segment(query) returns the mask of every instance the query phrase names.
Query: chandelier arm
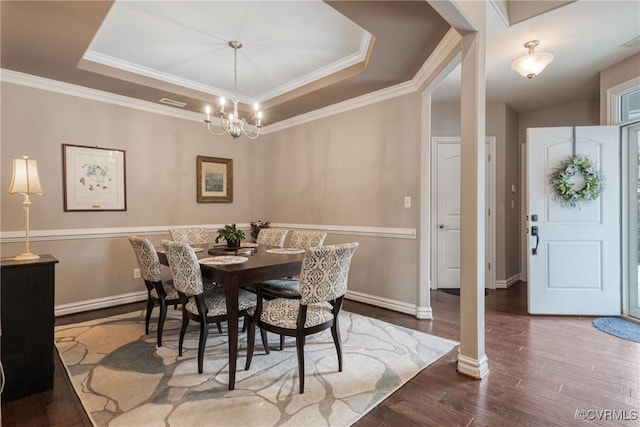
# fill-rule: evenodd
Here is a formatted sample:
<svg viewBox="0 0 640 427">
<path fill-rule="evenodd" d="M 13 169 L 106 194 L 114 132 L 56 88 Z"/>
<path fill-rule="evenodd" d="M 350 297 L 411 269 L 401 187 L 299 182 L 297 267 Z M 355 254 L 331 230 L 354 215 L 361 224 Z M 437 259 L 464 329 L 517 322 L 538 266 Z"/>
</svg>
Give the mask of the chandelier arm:
<svg viewBox="0 0 640 427">
<path fill-rule="evenodd" d="M 218 133 L 214 132 L 211 128 L 211 123 L 207 123 L 207 128 L 210 133 L 216 136 L 220 136 L 224 135 L 228 133 L 229 132 L 225 130 L 224 126 L 222 126 L 222 132 Z"/>
</svg>

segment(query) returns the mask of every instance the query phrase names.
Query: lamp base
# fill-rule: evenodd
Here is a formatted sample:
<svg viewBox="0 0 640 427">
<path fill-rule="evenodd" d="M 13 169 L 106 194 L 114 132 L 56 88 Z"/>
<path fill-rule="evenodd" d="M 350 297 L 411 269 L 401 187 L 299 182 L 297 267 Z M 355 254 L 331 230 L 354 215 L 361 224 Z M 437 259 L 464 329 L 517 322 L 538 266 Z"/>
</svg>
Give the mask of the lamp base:
<svg viewBox="0 0 640 427">
<path fill-rule="evenodd" d="M 33 260 L 38 259 L 41 257 L 38 255 L 26 251 L 21 254 L 13 258 L 15 260 L 22 261 L 29 260 Z"/>
</svg>

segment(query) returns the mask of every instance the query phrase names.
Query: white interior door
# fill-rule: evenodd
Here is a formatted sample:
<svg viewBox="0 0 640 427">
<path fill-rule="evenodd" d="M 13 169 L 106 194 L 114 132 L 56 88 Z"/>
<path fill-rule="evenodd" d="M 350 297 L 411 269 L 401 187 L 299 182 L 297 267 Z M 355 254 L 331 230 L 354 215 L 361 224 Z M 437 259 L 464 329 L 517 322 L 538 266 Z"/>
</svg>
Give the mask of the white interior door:
<svg viewBox="0 0 640 427">
<path fill-rule="evenodd" d="M 530 241 L 528 275 L 528 311 L 533 314 L 604 315 L 616 315 L 621 313 L 621 235 L 620 220 L 621 216 L 620 189 L 620 139 L 618 126 L 580 127 L 575 129 L 575 154 L 588 156 L 603 172 L 606 179 L 606 185 L 601 195 L 597 200 L 580 203 L 578 208 L 563 207 L 553 196 L 549 176 L 562 160 L 573 154 L 573 127 L 527 129 L 528 161 L 528 228 Z M 537 237 L 532 236 L 531 229 L 537 227 Z M 532 249 L 537 246 L 537 252 L 534 256 Z"/>
<path fill-rule="evenodd" d="M 435 207 L 436 226 L 435 230 L 436 242 L 435 254 L 436 274 L 435 280 L 437 288 L 460 288 L 460 192 L 461 188 L 460 151 L 460 138 L 434 138 L 436 164 L 434 164 L 435 180 L 434 193 L 436 194 Z M 486 170 L 486 200 L 487 212 L 485 224 L 486 237 L 485 244 L 487 267 L 485 271 L 485 287 L 495 288 L 492 266 L 493 256 L 493 240 L 494 227 L 490 213 L 493 205 L 493 168 L 487 165 Z M 493 148 L 494 137 L 489 137 L 486 142 L 487 161 L 489 161 Z"/>
<path fill-rule="evenodd" d="M 438 227 L 437 236 L 437 288 L 460 288 L 460 192 L 461 188 L 460 163 L 460 143 L 439 143 L 437 147 L 437 223 Z"/>
</svg>

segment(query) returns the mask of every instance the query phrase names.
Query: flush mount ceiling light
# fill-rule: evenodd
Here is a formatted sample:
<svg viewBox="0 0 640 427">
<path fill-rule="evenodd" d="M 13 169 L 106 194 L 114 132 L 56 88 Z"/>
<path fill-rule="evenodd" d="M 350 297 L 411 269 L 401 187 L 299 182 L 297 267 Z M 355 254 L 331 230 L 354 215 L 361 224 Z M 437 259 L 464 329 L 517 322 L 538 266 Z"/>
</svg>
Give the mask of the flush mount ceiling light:
<svg viewBox="0 0 640 427">
<path fill-rule="evenodd" d="M 227 133 L 231 135 L 233 139 L 238 139 L 242 134 L 251 139 L 255 139 L 259 136 L 262 126 L 262 113 L 259 109 L 258 103 L 254 104 L 254 125 L 249 124 L 246 119 L 239 117 L 238 110 L 238 103 L 239 101 L 237 87 L 237 50 L 242 48 L 242 43 L 238 41 L 229 41 L 228 45 L 234 49 L 234 98 L 232 99 L 233 107 L 233 112 L 229 114 L 225 118 L 225 106 L 226 100 L 221 96 L 219 104 L 220 108 L 218 114 L 222 132 L 218 133 L 212 131 L 211 126 L 212 122 L 211 117 L 211 108 L 208 104 L 206 107 L 206 117 L 204 121 L 207 125 L 209 132 L 217 136 L 223 135 Z"/>
<path fill-rule="evenodd" d="M 528 49 L 528 54 L 516 60 L 510 67 L 524 77 L 530 80 L 542 72 L 547 65 L 554 59 L 554 56 L 550 53 L 541 52 L 537 53 L 534 52 L 535 47 L 541 42 L 538 40 L 532 40 L 525 43 L 524 47 Z"/>
</svg>

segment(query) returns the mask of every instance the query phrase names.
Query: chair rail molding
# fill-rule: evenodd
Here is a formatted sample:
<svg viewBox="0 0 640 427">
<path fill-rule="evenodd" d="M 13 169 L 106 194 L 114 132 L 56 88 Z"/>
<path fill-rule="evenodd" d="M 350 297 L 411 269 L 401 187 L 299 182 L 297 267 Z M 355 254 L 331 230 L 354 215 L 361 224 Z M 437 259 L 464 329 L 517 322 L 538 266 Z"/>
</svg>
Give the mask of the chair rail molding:
<svg viewBox="0 0 640 427">
<path fill-rule="evenodd" d="M 182 225 L 169 225 L 134 227 L 116 227 L 94 228 L 64 229 L 36 230 L 30 230 L 29 236 L 31 241 L 46 241 L 126 237 L 130 235 L 162 235 L 169 234 L 169 229 L 180 227 L 206 228 L 215 233 L 219 228 L 223 228 L 225 224 L 184 224 Z M 335 234 L 368 236 L 373 237 L 409 239 L 416 239 L 416 230 L 412 228 L 350 226 L 333 225 L 300 224 L 270 223 L 274 227 L 307 230 L 320 230 Z M 2 231 L 0 235 L 0 243 L 18 243 L 24 241 L 24 231 Z M 249 223 L 238 223 L 238 228 L 247 231 L 251 229 Z"/>
</svg>

